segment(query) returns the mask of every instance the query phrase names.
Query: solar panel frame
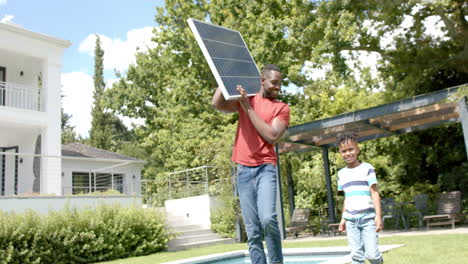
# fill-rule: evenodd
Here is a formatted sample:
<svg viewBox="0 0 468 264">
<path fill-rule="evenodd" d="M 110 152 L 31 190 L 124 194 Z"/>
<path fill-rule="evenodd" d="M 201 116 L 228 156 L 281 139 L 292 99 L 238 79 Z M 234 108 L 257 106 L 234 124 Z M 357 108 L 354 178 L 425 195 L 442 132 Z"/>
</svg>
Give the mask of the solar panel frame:
<svg viewBox="0 0 468 264">
<path fill-rule="evenodd" d="M 261 82 L 259 70 L 239 31 L 234 30 L 195 19 L 189 18 L 187 21 L 204 56 L 226 100 L 234 100 L 240 97 L 240 93 L 236 89 L 236 85 L 242 85 L 246 91 L 248 96 L 253 96 L 260 91 Z"/>
</svg>

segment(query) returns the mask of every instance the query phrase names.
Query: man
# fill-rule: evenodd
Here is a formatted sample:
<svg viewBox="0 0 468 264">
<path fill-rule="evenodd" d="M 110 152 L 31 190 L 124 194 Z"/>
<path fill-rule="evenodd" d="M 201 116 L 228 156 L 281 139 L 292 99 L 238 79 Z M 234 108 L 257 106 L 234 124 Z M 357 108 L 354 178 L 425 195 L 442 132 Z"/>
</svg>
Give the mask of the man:
<svg viewBox="0 0 468 264">
<path fill-rule="evenodd" d="M 241 95 L 238 100 L 226 101 L 223 96 L 221 90 L 217 89 L 212 99 L 212 104 L 215 109 L 228 113 L 239 112 L 238 126 L 232 155 L 232 159 L 237 165 L 237 188 L 239 195 L 241 208 L 247 235 L 250 257 L 253 264 L 267 264 L 262 241 L 262 233 L 264 233 L 265 239 L 269 254 L 270 263 L 283 263 L 283 258 L 281 244 L 281 237 L 278 225 L 276 209 L 277 183 L 277 173 L 276 169 L 277 157 L 275 152 L 274 145 L 284 133 L 289 124 L 290 110 L 288 105 L 276 99 L 281 89 L 282 76 L 279 67 L 268 63 L 261 71 L 261 89 L 255 96 L 248 98 L 242 86 L 238 85 L 237 88 Z"/>
</svg>

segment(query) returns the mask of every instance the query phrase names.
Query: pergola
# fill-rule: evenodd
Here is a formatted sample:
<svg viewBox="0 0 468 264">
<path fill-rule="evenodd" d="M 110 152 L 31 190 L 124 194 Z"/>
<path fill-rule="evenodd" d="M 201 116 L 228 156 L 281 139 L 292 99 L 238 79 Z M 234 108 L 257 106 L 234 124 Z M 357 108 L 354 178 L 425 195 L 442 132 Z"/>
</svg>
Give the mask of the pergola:
<svg viewBox="0 0 468 264">
<path fill-rule="evenodd" d="M 285 137 L 277 146 L 279 153 L 295 152 L 300 153 L 317 150 L 322 152 L 327 192 L 327 198 L 329 220 L 332 224 L 335 220 L 334 203 L 328 157 L 329 148 L 336 146 L 335 139 L 338 133 L 349 130 L 357 132 L 360 142 L 427 129 L 438 125 L 461 122 L 467 154 L 468 158 L 468 116 L 466 95 L 468 84 L 465 84 L 430 93 L 421 95 L 378 106 L 339 115 L 306 123 L 288 128 Z M 288 184 L 289 192 L 289 201 L 291 209 L 294 209 L 293 185 Z M 291 172 L 287 171 L 288 182 L 292 182 Z M 452 97 L 460 98 L 456 94 L 466 96 L 457 100 Z"/>
</svg>

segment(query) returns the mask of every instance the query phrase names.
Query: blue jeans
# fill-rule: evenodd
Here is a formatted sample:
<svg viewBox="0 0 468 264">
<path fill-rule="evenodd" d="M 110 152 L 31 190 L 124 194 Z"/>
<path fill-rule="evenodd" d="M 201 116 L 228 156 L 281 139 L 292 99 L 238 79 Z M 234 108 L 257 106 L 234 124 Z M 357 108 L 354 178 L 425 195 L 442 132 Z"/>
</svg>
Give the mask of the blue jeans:
<svg viewBox="0 0 468 264">
<path fill-rule="evenodd" d="M 378 248 L 378 238 L 374 218 L 359 218 L 361 219 L 346 220 L 346 229 L 348 241 L 351 250 L 352 264 L 364 264 L 366 258 L 373 264 L 383 263 L 382 255 Z"/>
<path fill-rule="evenodd" d="M 277 175 L 276 166 L 269 164 L 263 164 L 255 167 L 251 167 L 237 164 L 237 189 L 239 194 L 241 209 L 248 239 L 249 253 L 252 264 L 266 264 L 266 258 L 262 241 L 262 234 L 264 234 L 269 256 L 270 263 L 282 263 L 283 259 L 281 243 L 281 237 L 278 225 L 276 209 L 277 181 Z"/>
</svg>

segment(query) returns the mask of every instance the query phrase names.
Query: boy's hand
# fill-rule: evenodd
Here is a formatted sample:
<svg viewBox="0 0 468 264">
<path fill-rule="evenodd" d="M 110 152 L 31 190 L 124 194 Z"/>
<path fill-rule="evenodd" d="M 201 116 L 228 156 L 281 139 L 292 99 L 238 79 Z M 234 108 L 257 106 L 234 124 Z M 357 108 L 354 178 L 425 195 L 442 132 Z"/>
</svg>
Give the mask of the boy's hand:
<svg viewBox="0 0 468 264">
<path fill-rule="evenodd" d="M 347 231 L 346 230 L 346 223 L 345 219 L 342 218 L 339 225 L 338 231 L 343 232 Z"/>
<path fill-rule="evenodd" d="M 382 220 L 380 216 L 376 216 L 375 218 L 376 232 L 378 232 L 382 230 L 383 229 L 383 225 Z"/>
</svg>

